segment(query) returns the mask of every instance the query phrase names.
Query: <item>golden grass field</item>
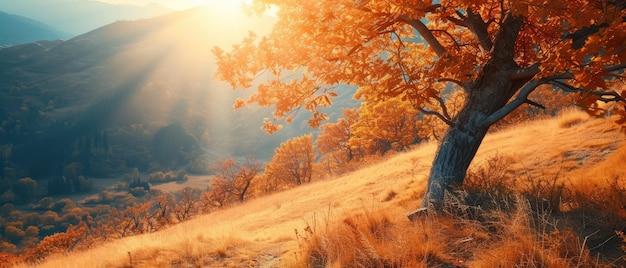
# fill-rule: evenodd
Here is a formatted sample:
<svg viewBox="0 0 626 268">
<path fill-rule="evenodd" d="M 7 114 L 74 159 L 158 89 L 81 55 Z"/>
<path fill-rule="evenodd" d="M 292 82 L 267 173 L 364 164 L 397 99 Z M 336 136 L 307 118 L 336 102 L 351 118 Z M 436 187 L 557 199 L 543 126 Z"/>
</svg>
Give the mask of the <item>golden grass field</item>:
<svg viewBox="0 0 626 268">
<path fill-rule="evenodd" d="M 434 259 L 449 259 L 449 263 L 458 262 L 458 267 L 508 267 L 501 256 L 516 257 L 507 252 L 495 254 L 500 250 L 524 248 L 524 243 L 539 243 L 538 240 L 520 238 L 529 231 L 524 223 L 528 221 L 528 209 L 521 205 L 510 215 L 502 218 L 503 230 L 511 238 L 496 240 L 485 229 L 460 227 L 450 220 L 440 217 L 416 223 L 408 222 L 406 214 L 419 206 L 425 189 L 429 166 L 436 150 L 436 143 L 426 143 L 415 147 L 410 151 L 387 156 L 379 162 L 339 177 L 318 181 L 280 193 L 251 200 L 243 204 L 202 216 L 158 232 L 103 243 L 87 251 L 51 257 L 37 267 L 132 267 L 176 267 L 292 267 L 313 266 L 309 255 L 316 239 L 332 240 L 332 233 L 343 234 L 355 232 L 358 239 L 361 226 L 367 223 L 395 227 L 387 229 L 393 240 L 382 243 L 368 243 L 371 251 L 381 255 L 388 251 L 407 251 L 399 255 L 424 257 L 413 261 L 414 266 L 430 267 Z M 573 186 L 588 192 L 611 178 L 622 175 L 626 156 L 625 135 L 607 119 L 590 119 L 582 112 L 569 111 L 557 118 L 527 122 L 487 136 L 472 165 L 476 168 L 497 155 L 507 160 L 509 173 L 514 176 L 531 177 L 535 176 L 569 178 Z M 428 237 L 423 241 L 413 241 L 429 254 L 415 255 L 412 247 L 399 246 L 418 236 Z M 478 257 L 456 255 L 450 250 L 469 250 L 470 245 L 486 251 Z M 352 258 L 348 256 L 336 256 L 334 260 L 328 260 L 328 267 L 346 267 Z M 340 252 L 343 243 L 349 248 L 356 241 L 347 237 L 338 244 L 323 242 L 331 251 L 334 244 Z M 548 267 L 566 267 L 572 264 L 556 261 Z M 427 228 L 434 221 L 438 228 Z M 467 225 L 476 224 L 467 220 Z M 545 260 L 550 256 L 542 255 Z"/>
</svg>

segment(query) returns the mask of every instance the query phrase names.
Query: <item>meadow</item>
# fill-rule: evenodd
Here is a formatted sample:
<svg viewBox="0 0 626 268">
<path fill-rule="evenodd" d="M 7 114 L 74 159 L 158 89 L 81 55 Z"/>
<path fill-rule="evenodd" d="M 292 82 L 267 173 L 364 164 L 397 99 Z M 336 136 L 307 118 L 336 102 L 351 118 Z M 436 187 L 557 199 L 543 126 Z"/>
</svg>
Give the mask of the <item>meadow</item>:
<svg viewBox="0 0 626 268">
<path fill-rule="evenodd" d="M 626 180 L 621 167 L 626 160 L 625 134 L 607 118 L 592 118 L 579 111 L 568 111 L 555 118 L 525 122 L 488 135 L 474 160 L 464 186 L 449 194 L 443 211 L 428 214 L 413 222 L 406 218 L 407 213 L 420 206 L 430 165 L 437 148 L 435 142 L 423 143 L 405 152 L 391 153 L 356 170 L 339 177 L 324 179 L 203 215 L 161 231 L 100 243 L 85 251 L 54 255 L 33 266 L 22 264 L 15 267 L 617 267 L 626 265 L 625 240 L 619 236 L 619 231 L 626 231 Z"/>
</svg>

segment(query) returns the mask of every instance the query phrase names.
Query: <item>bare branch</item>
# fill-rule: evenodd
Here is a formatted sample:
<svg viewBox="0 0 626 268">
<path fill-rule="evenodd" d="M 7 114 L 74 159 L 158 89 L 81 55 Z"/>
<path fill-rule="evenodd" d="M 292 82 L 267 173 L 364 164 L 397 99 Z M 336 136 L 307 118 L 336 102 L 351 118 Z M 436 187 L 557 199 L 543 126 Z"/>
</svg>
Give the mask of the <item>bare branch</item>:
<svg viewBox="0 0 626 268">
<path fill-rule="evenodd" d="M 431 115 L 435 116 L 440 119 L 445 123 L 450 126 L 454 126 L 454 123 L 449 119 L 440 113 L 435 111 L 427 110 L 421 107 L 419 107 L 418 110 L 424 114 L 427 115 Z"/>
<path fill-rule="evenodd" d="M 435 96 L 434 98 L 438 103 L 442 110 L 442 115 L 451 122 L 452 118 L 449 113 L 444 101 L 443 98 L 439 97 L 440 96 Z"/>
<path fill-rule="evenodd" d="M 620 94 L 615 91 L 607 90 L 609 91 L 597 90 L 591 90 L 583 88 L 577 88 L 563 82 L 554 80 L 556 81 L 550 81 L 550 85 L 551 84 L 560 88 L 566 91 L 576 93 L 585 93 L 598 96 L 598 100 L 606 103 L 611 102 L 618 102 L 622 101 L 622 102 L 626 101 Z"/>
<path fill-rule="evenodd" d="M 541 104 L 536 102 L 529 99 L 526 99 L 524 103 L 526 103 L 530 105 L 535 106 L 541 109 L 545 110 L 546 108 L 545 106 Z"/>
</svg>

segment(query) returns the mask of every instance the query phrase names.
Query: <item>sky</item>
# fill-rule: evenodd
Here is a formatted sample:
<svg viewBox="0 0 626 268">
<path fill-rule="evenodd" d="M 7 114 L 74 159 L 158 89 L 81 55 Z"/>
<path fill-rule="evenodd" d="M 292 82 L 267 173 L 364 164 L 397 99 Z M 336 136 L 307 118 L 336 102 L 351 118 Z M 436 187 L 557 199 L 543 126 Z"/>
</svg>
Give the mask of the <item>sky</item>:
<svg viewBox="0 0 626 268">
<path fill-rule="evenodd" d="M 231 4 L 236 3 L 249 2 L 251 1 L 223 0 L 99 0 L 97 1 L 118 4 L 129 4 L 141 6 L 145 6 L 151 3 L 156 3 L 161 5 L 167 7 L 180 10 L 190 8 L 196 6 L 207 4 L 218 3 L 226 3 Z"/>
</svg>

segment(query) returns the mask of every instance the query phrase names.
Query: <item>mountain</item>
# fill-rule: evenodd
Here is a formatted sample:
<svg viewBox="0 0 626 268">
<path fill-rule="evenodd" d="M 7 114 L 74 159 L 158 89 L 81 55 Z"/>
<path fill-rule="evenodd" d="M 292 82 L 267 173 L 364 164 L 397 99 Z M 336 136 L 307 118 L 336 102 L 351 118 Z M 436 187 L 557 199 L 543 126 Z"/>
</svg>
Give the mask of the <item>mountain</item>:
<svg viewBox="0 0 626 268">
<path fill-rule="evenodd" d="M 21 171 L 20 175 L 38 177 L 61 173 L 63 166 L 73 162 L 81 162 L 91 176 L 103 176 L 137 166 L 143 171 L 159 166 L 173 168 L 184 166 L 195 166 L 192 171 L 204 168 L 215 158 L 242 157 L 252 154 L 263 160 L 268 160 L 277 146 L 286 139 L 312 131 L 305 122 L 306 114 L 302 113 L 288 126 L 278 134 L 268 135 L 260 130 L 263 118 L 271 116 L 270 110 L 257 107 L 248 107 L 234 113 L 232 107 L 235 99 L 250 93 L 230 90 L 228 84 L 212 80 L 215 66 L 211 49 L 215 46 L 226 47 L 241 40 L 251 28 L 260 33 L 268 32 L 273 22 L 271 17 L 250 17 L 221 12 L 218 7 L 207 6 L 149 19 L 133 21 L 119 21 L 65 41 L 49 41 L 26 44 L 0 49 L 0 147 L 9 148 L 9 159 L 5 159 L 4 165 Z M 338 98 L 339 104 L 329 113 L 336 118 L 342 106 L 355 106 L 349 90 Z"/>
<path fill-rule="evenodd" d="M 54 40 L 67 38 L 72 35 L 61 31 L 45 24 L 25 17 L 10 14 L 0 11 L 0 47 L 32 42 L 42 40 Z"/>
<path fill-rule="evenodd" d="M 144 7 L 131 5 L 116 5 L 96 1 L 76 0 L 3 0 L 0 4 L 0 10 L 5 12 L 35 19 L 49 25 L 75 36 L 114 22 L 120 20 L 132 20 L 148 18 L 166 14 L 174 10 L 155 4 L 151 4 Z"/>
</svg>

